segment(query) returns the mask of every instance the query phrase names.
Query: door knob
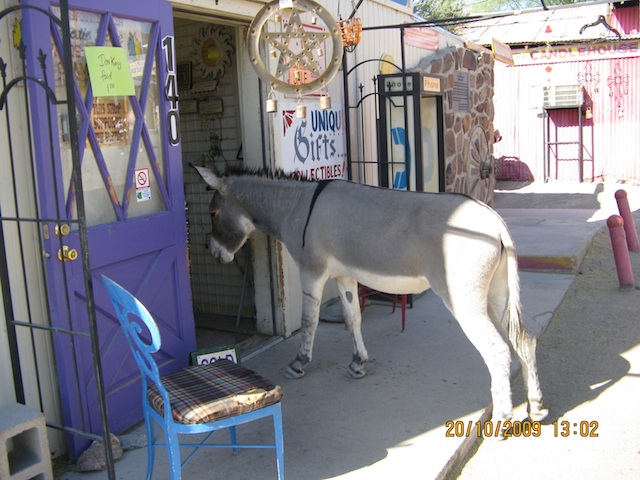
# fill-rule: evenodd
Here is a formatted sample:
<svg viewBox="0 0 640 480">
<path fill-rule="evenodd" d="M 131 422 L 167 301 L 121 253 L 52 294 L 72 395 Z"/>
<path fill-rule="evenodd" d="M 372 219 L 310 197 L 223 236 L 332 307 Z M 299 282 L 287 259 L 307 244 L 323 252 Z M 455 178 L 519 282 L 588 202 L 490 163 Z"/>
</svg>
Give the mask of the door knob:
<svg viewBox="0 0 640 480">
<path fill-rule="evenodd" d="M 78 255 L 78 253 L 76 249 L 69 248 L 69 247 L 65 245 L 60 249 L 58 251 L 58 259 L 61 261 L 73 261 L 77 259 Z"/>
</svg>

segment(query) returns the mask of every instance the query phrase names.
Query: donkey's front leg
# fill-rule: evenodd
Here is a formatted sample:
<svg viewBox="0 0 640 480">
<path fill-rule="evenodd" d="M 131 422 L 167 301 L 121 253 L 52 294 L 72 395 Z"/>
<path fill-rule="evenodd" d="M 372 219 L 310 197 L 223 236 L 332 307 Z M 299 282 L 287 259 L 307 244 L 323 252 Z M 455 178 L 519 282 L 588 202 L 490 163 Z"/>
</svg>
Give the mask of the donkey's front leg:
<svg viewBox="0 0 640 480">
<path fill-rule="evenodd" d="M 365 376 L 364 364 L 368 359 L 368 354 L 365 347 L 361 331 L 361 311 L 359 303 L 358 288 L 357 282 L 353 279 L 348 277 L 342 277 L 337 279 L 342 304 L 345 323 L 346 327 L 351 331 L 353 342 L 353 357 L 347 372 L 350 377 L 358 379 Z"/>
<path fill-rule="evenodd" d="M 301 343 L 300 348 L 295 360 L 291 362 L 285 372 L 285 375 L 290 378 L 300 378 L 304 376 L 304 367 L 312 360 L 312 352 L 315 335 L 319 320 L 319 314 L 321 298 L 325 279 L 308 274 L 301 273 L 301 282 L 303 299 L 302 306 L 301 333 Z"/>
</svg>

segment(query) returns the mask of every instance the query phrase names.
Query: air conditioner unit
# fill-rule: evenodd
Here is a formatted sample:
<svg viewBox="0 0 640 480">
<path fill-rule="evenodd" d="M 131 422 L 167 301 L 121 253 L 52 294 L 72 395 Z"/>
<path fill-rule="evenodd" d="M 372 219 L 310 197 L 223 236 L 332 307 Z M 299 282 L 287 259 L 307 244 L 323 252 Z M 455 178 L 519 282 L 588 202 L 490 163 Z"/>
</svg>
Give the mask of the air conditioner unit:
<svg viewBox="0 0 640 480">
<path fill-rule="evenodd" d="M 582 106 L 583 102 L 583 90 L 581 85 L 554 85 L 552 86 L 544 87 L 544 97 L 543 108 L 548 109 L 577 108 Z"/>
</svg>

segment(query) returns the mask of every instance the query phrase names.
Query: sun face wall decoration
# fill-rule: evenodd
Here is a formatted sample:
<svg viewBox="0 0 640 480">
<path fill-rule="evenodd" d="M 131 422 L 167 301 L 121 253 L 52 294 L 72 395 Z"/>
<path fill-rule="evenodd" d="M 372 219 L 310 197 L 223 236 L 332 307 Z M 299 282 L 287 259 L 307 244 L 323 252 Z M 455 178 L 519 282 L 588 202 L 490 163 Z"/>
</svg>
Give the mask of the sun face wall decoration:
<svg viewBox="0 0 640 480">
<path fill-rule="evenodd" d="M 225 73 L 227 68 L 231 65 L 232 61 L 231 55 L 233 54 L 234 50 L 232 43 L 232 37 L 223 26 L 211 25 L 202 28 L 199 33 L 193 40 L 194 49 L 192 52 L 192 58 L 195 72 L 201 77 L 206 79 L 219 80 Z"/>
</svg>

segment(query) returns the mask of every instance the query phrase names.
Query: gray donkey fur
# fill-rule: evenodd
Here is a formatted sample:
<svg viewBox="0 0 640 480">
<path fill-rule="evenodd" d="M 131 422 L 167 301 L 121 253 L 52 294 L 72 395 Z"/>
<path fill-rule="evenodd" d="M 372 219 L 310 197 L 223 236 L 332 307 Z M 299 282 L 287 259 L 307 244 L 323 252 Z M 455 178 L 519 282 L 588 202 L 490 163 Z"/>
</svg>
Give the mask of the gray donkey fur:
<svg viewBox="0 0 640 480">
<path fill-rule="evenodd" d="M 223 262 L 228 262 L 256 228 L 284 243 L 299 267 L 303 301 L 300 353 L 287 368 L 287 376 L 298 378 L 304 376 L 304 367 L 310 362 L 324 285 L 330 277 L 337 280 L 346 323 L 353 336 L 353 358 L 347 372 L 354 378 L 365 376 L 364 365 L 368 357 L 361 333 L 361 316 L 358 293 L 358 283 L 382 292 L 401 294 L 419 293 L 430 287 L 439 296 L 483 358 L 490 373 L 494 421 L 504 421 L 512 418 L 510 374 L 511 349 L 518 355 L 528 389 L 529 415 L 532 420 L 540 420 L 548 414 L 543 405 L 536 364 L 536 338 L 522 323 L 516 253 L 512 239 L 502 218 L 487 205 L 461 194 L 437 194 L 395 191 L 338 180 L 318 183 L 269 178 L 256 174 L 218 175 L 204 167 L 195 167 L 203 178 L 215 191 L 211 204 L 212 232 L 210 247 L 212 255 Z"/>
</svg>

